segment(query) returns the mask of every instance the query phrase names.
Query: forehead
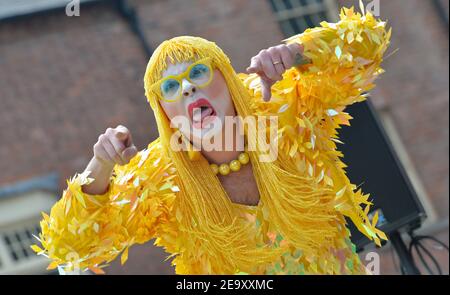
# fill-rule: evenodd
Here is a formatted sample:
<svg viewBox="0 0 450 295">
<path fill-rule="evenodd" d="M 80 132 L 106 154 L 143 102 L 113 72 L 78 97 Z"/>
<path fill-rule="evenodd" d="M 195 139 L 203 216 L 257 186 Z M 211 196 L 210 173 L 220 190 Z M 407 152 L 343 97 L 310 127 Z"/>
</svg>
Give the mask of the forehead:
<svg viewBox="0 0 450 295">
<path fill-rule="evenodd" d="M 163 78 L 170 75 L 178 75 L 184 72 L 193 62 L 189 61 L 184 61 L 186 62 L 177 62 L 175 63 L 167 62 L 167 69 L 162 72 Z"/>
</svg>

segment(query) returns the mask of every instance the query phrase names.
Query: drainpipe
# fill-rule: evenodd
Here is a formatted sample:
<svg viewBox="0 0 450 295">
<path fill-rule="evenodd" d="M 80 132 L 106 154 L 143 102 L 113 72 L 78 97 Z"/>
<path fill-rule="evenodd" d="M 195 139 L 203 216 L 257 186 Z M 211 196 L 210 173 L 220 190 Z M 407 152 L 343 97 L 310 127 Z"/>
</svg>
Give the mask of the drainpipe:
<svg viewBox="0 0 450 295">
<path fill-rule="evenodd" d="M 133 32 L 139 40 L 143 48 L 147 58 L 150 58 L 153 52 L 153 51 L 143 31 L 140 20 L 136 12 L 135 8 L 130 5 L 127 0 L 116 0 L 115 3 L 118 13 L 123 17 L 130 27 Z"/>
<path fill-rule="evenodd" d="M 438 13 L 440 19 L 445 26 L 448 32 L 449 27 L 449 23 L 448 14 L 446 14 L 444 5 L 442 3 L 440 0 L 434 0 L 432 1 L 437 13 Z"/>
</svg>

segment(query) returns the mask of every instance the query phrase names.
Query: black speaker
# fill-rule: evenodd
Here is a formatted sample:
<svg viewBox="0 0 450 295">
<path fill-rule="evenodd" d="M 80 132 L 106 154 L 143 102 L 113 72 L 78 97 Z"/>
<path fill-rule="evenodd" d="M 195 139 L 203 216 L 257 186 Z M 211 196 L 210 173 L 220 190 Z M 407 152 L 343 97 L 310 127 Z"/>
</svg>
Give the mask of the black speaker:
<svg viewBox="0 0 450 295">
<path fill-rule="evenodd" d="M 364 102 L 351 105 L 346 110 L 353 118 L 350 127 L 344 126 L 339 130 L 340 140 L 345 143 L 338 145 L 338 149 L 344 153 L 343 161 L 348 165 L 346 169 L 348 177 L 353 184 L 360 186 L 365 194 L 370 193 L 370 199 L 374 204 L 370 212 L 370 218 L 377 210 L 379 214 L 378 227 L 387 234 L 419 228 L 426 215 L 424 209 L 417 196 L 382 126 L 372 105 L 369 100 Z M 352 223 L 348 221 L 352 240 L 359 252 L 370 242 L 364 235 L 360 233 Z"/>
</svg>

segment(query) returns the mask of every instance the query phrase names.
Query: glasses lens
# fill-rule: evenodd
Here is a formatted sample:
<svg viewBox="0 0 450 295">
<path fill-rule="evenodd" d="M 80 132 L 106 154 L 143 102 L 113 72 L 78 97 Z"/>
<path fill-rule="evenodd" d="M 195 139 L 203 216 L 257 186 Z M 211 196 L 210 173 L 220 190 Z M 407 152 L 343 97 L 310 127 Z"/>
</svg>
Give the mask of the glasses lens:
<svg viewBox="0 0 450 295">
<path fill-rule="evenodd" d="M 191 70 L 189 74 L 189 78 L 191 82 L 196 84 L 199 86 L 201 86 L 209 81 L 211 76 L 211 72 L 209 67 L 203 64 L 196 64 Z"/>
<path fill-rule="evenodd" d="M 178 81 L 174 79 L 167 79 L 169 80 L 165 80 L 161 85 L 161 92 L 164 98 L 168 100 L 174 100 L 177 98 L 180 87 L 180 85 Z"/>
</svg>

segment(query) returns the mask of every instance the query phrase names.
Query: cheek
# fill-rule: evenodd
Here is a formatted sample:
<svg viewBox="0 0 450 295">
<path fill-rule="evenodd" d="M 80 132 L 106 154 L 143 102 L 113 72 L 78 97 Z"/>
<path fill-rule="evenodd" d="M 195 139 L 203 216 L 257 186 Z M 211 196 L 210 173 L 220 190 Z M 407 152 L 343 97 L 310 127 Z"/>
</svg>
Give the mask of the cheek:
<svg viewBox="0 0 450 295">
<path fill-rule="evenodd" d="M 223 94 L 228 92 L 228 89 L 225 81 L 222 75 L 216 70 L 214 74 L 214 77 L 210 84 L 206 87 L 204 91 L 211 99 L 215 99 L 219 97 L 219 96 L 223 96 Z"/>
<path fill-rule="evenodd" d="M 177 116 L 184 115 L 184 108 L 182 102 L 182 100 L 178 100 L 180 101 L 170 103 L 162 101 L 160 102 L 163 109 L 169 119 L 170 120 Z"/>
<path fill-rule="evenodd" d="M 214 74 L 214 77 L 210 85 L 204 89 L 205 94 L 207 95 L 213 104 L 213 106 L 218 107 L 224 111 L 225 115 L 234 115 L 234 107 L 232 101 L 226 82 L 224 78 L 220 72 L 216 70 Z"/>
</svg>

